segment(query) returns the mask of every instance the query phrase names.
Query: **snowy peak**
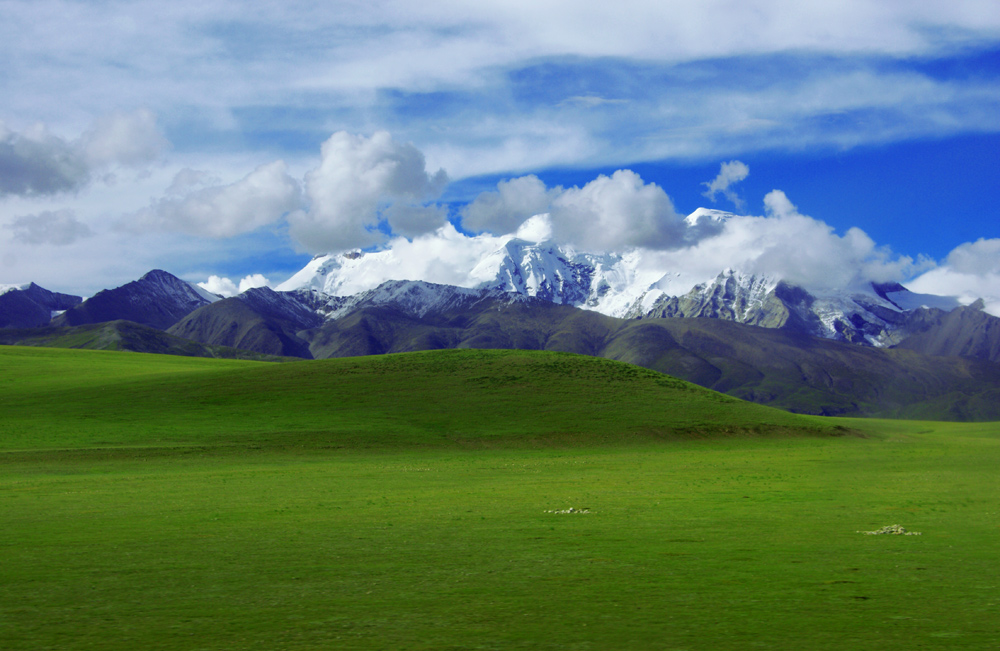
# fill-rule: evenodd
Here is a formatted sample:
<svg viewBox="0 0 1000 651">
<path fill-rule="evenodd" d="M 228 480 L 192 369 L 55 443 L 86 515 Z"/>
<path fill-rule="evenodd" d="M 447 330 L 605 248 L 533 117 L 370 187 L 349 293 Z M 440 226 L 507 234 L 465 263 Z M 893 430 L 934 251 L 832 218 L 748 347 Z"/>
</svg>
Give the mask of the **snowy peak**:
<svg viewBox="0 0 1000 651">
<path fill-rule="evenodd" d="M 575 260 L 572 252 L 563 250 L 550 243 L 534 243 L 518 239 L 511 239 L 499 250 L 485 259 L 474 269 L 473 275 L 493 277 L 478 286 L 487 289 L 493 289 L 536 297 L 556 303 L 585 304 L 591 296 L 594 277 L 594 268 L 591 260 Z"/>
<path fill-rule="evenodd" d="M 638 272 L 641 256 L 636 253 L 616 254 L 582 254 L 548 241 L 538 242 L 511 237 L 499 240 L 464 268 L 452 262 L 447 263 L 456 267 L 451 275 L 459 280 L 448 282 L 457 287 L 475 290 L 497 290 L 581 307 L 619 316 L 623 315 L 631 304 L 662 276 L 662 272 Z M 308 290 L 331 296 L 348 297 L 372 290 L 388 281 L 416 280 L 430 282 L 427 277 L 399 278 L 403 273 L 393 250 L 366 253 L 330 254 L 314 258 L 299 272 L 276 288 L 280 291 Z"/>
<path fill-rule="evenodd" d="M 374 289 L 348 297 L 329 297 L 325 304 L 318 310 L 328 319 L 336 319 L 360 309 L 371 307 L 392 307 L 410 315 L 420 318 L 432 313 L 443 313 L 469 306 L 487 299 L 498 299 L 509 303 L 527 298 L 526 296 L 492 288 L 479 288 L 475 289 L 417 281 L 387 281 Z"/>
<path fill-rule="evenodd" d="M 323 321 L 312 305 L 300 295 L 293 293 L 277 292 L 267 287 L 260 287 L 247 290 L 232 298 L 247 305 L 258 314 L 265 317 L 285 319 L 297 323 L 303 328 L 319 325 Z"/>
<path fill-rule="evenodd" d="M 344 314 L 360 301 L 404 305 L 409 313 L 423 315 L 459 297 L 456 293 L 485 290 L 575 306 L 619 318 L 680 317 L 718 318 L 763 327 L 790 329 L 813 335 L 883 347 L 897 343 L 902 314 L 920 307 L 957 308 L 957 299 L 913 294 L 897 283 L 811 292 L 775 277 L 751 273 L 735 268 L 706 276 L 687 265 L 671 267 L 670 256 L 637 249 L 620 253 L 584 253 L 542 237 L 519 237 L 515 235 L 473 238 L 478 249 L 463 248 L 451 257 L 446 246 L 420 261 L 416 241 L 407 248 L 317 256 L 278 289 L 284 291 L 311 292 L 321 297 L 319 311 L 327 316 Z M 701 207 L 684 218 L 692 237 L 710 237 L 738 216 L 724 211 Z M 432 280 L 441 278 L 453 288 L 450 295 Z M 542 225 L 545 215 L 532 218 Z M 424 285 L 405 285 L 423 280 Z"/>
<path fill-rule="evenodd" d="M 2 295 L 12 291 L 22 291 L 28 288 L 30 286 L 27 284 L 0 284 L 0 295 Z"/>
<path fill-rule="evenodd" d="M 680 296 L 664 295 L 643 314 L 635 316 L 657 317 L 717 318 L 766 327 L 784 327 L 796 311 L 776 294 L 780 284 L 778 280 L 770 277 L 743 273 L 728 269 L 721 272 L 713 281 L 696 285 L 687 294 Z M 790 302 L 796 305 L 802 301 L 793 298 Z"/>
<path fill-rule="evenodd" d="M 690 227 L 720 226 L 730 219 L 735 214 L 714 209 L 700 207 L 686 217 L 684 221 Z"/>
</svg>

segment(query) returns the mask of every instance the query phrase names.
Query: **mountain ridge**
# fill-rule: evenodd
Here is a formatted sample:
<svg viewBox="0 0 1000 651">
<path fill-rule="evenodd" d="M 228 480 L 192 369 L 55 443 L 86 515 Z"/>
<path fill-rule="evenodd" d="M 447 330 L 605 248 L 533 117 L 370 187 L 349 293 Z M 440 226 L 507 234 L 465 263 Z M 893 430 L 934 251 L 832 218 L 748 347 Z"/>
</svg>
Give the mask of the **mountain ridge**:
<svg viewBox="0 0 1000 651">
<path fill-rule="evenodd" d="M 222 298 L 162 270 L 154 269 L 136 280 L 113 289 L 103 290 L 52 319 L 51 324 L 55 326 L 73 326 L 117 320 L 126 320 L 164 330 L 197 308 Z"/>
</svg>

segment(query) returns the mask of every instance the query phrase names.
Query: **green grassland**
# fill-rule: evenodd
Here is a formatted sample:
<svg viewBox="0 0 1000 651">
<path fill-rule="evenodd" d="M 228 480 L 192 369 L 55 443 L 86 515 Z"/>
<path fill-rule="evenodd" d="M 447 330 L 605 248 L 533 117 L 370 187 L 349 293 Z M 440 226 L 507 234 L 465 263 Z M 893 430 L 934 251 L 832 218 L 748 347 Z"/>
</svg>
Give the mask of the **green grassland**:
<svg viewBox="0 0 1000 651">
<path fill-rule="evenodd" d="M 0 348 L 0 649 L 838 649 L 855 646 L 883 649 L 994 649 L 1000 646 L 1000 565 L 995 560 L 1000 544 L 1000 425 L 806 418 L 742 402 L 646 370 L 605 360 L 541 352 L 452 351 L 281 364 L 53 349 Z M 897 522 L 921 536 L 868 536 L 858 533 Z M 550 513 L 572 507 L 587 513 Z"/>
</svg>

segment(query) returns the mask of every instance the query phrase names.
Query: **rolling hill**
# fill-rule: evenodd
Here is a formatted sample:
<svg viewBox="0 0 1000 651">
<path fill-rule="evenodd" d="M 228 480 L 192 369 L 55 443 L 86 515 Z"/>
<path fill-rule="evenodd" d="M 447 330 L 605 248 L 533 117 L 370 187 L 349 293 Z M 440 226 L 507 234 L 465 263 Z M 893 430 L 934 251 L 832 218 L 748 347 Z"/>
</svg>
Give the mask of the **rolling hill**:
<svg viewBox="0 0 1000 651">
<path fill-rule="evenodd" d="M 803 434 L 844 435 L 844 427 L 739 400 L 630 364 L 584 356 L 540 351 L 451 350 L 282 364 L 18 347 L 0 347 L 0 377 L 8 387 L 4 396 L 4 448 L 261 445 L 285 447 L 417 447 L 613 443 L 621 440 L 743 435 Z"/>
</svg>

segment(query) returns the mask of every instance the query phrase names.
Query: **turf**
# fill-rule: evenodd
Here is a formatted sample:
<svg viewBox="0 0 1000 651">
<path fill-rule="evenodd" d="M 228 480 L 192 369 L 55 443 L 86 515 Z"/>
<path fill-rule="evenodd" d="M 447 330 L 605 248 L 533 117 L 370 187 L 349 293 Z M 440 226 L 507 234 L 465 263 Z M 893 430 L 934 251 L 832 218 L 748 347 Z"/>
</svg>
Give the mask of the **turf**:
<svg viewBox="0 0 1000 651">
<path fill-rule="evenodd" d="M 384 356 L 276 364 L 23 347 L 0 347 L 5 424 L 0 449 L 174 445 L 260 445 L 364 447 L 537 444 L 560 440 L 576 443 L 634 439 L 786 432 L 841 433 L 831 423 L 737 400 L 655 372 L 623 363 L 577 355 L 536 351 L 447 350 Z"/>
<path fill-rule="evenodd" d="M 534 392 L 603 378 L 604 393 L 574 403 L 641 405 L 644 382 L 625 373 L 618 386 L 596 367 L 576 368 L 573 357 L 478 357 L 479 377 L 454 357 L 390 357 L 383 378 L 366 366 L 279 365 L 73 352 L 62 358 L 3 356 L 0 372 L 4 414 L 16 414 L 21 439 L 7 446 L 10 420 L 0 422 L 5 449 L 0 457 L 0 649 L 838 649 L 859 645 L 882 649 L 994 649 L 1000 644 L 997 549 L 1000 542 L 998 425 L 855 421 L 774 421 L 781 435 L 764 432 L 772 412 L 744 412 L 741 428 L 726 419 L 726 402 L 683 400 L 684 386 L 662 385 L 661 418 L 688 418 L 679 425 L 663 422 L 642 434 L 638 414 L 631 431 L 601 432 L 609 423 L 545 429 L 526 433 L 489 420 L 519 412 L 511 406 L 456 409 L 447 419 L 433 395 L 458 401 L 480 384 L 501 383 L 533 409 L 542 401 Z M 300 397 L 302 386 L 326 387 L 353 377 L 369 388 L 364 410 L 327 409 L 325 429 L 308 428 L 311 401 Z M 362 414 L 420 414 L 421 391 L 410 397 L 390 394 L 397 373 L 416 374 L 421 365 L 427 416 L 386 435 L 384 419 L 364 429 Z M 505 363 L 517 359 L 538 371 L 538 362 L 578 373 L 536 387 Z M 896 522 L 922 536 L 868 536 L 858 533 Z M 118 417 L 82 411 L 101 396 L 118 409 Z M 261 382 L 279 369 L 302 376 L 285 387 Z M 284 433 L 253 421 L 268 412 L 280 414 Z M 187 414 L 171 413 L 196 395 L 208 401 Z M 450 425 L 486 423 L 442 440 Z M 548 513 L 570 507 L 589 509 L 589 513 Z M 848 430 L 866 436 L 828 436 Z M 109 442 L 94 439 L 103 426 Z"/>
</svg>

